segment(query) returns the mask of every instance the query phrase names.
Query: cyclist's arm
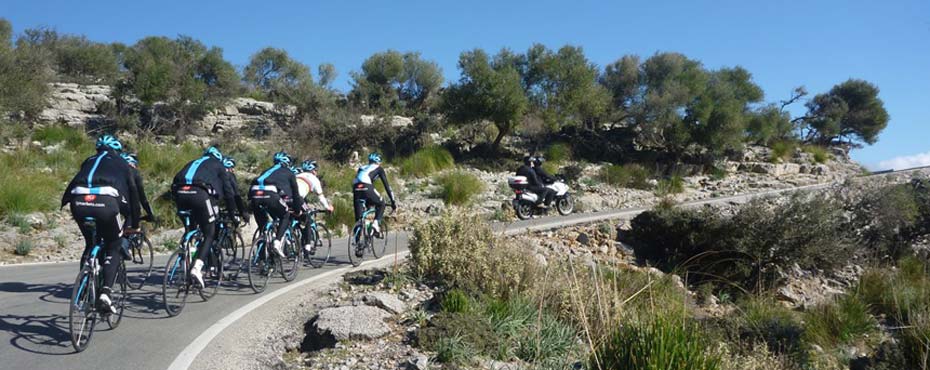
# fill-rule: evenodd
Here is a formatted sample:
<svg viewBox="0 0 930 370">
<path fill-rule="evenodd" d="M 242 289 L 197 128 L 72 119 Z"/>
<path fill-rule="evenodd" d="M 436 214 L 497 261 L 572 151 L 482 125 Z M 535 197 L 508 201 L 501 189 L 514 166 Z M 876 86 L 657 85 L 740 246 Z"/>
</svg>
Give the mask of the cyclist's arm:
<svg viewBox="0 0 930 370">
<path fill-rule="evenodd" d="M 237 202 L 237 191 L 232 178 L 224 169 L 220 169 L 220 179 L 222 183 L 223 189 L 224 200 L 227 208 L 230 213 L 238 215 L 241 210 L 239 207 L 241 200 Z"/>
<path fill-rule="evenodd" d="M 320 180 L 315 176 L 311 176 L 310 180 L 313 192 L 317 194 L 319 200 L 324 209 L 330 210 L 331 206 L 325 196 L 322 187 Z"/>
<path fill-rule="evenodd" d="M 386 172 L 383 167 L 379 167 L 377 170 L 376 176 L 381 178 L 388 196 L 393 206 L 395 202 L 394 195 L 387 179 Z M 372 187 L 374 184 L 374 178 L 372 181 Z"/>
<path fill-rule="evenodd" d="M 71 192 L 76 185 L 77 177 L 78 176 L 75 176 L 68 185 L 65 190 L 62 196 L 61 201 L 60 207 L 62 208 L 71 201 L 72 197 Z"/>
<path fill-rule="evenodd" d="M 138 229 L 139 227 L 141 211 L 140 210 L 138 195 L 139 189 L 128 165 L 127 163 L 125 166 L 129 172 L 129 176 L 127 176 L 129 191 L 130 219 L 129 225 L 131 229 Z"/>
<path fill-rule="evenodd" d="M 295 199 L 294 202 L 295 211 L 301 209 L 304 203 L 303 199 L 299 193 L 299 189 L 296 176 L 289 172 L 290 176 L 288 176 L 288 180 L 293 193 L 292 196 Z"/>
<path fill-rule="evenodd" d="M 141 174 L 138 170 L 134 170 L 134 175 L 138 192 L 139 199 L 143 210 L 146 212 L 147 216 L 152 217 L 154 216 L 151 206 L 148 200 L 144 189 L 143 180 Z"/>
</svg>

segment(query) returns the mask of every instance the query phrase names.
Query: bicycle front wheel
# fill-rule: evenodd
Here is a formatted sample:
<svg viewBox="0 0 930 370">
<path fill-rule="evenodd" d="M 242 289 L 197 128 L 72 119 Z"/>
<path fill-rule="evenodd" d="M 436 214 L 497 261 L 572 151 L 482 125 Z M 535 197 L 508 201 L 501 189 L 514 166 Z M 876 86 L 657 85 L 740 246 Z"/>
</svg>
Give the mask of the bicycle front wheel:
<svg viewBox="0 0 930 370">
<path fill-rule="evenodd" d="M 77 276 L 69 303 L 69 329 L 73 348 L 78 352 L 85 350 L 89 344 L 95 327 L 97 316 L 95 302 L 96 290 L 94 286 L 96 280 L 89 267 L 84 267 Z"/>
<path fill-rule="evenodd" d="M 365 248 L 367 241 L 367 237 L 363 225 L 364 219 L 358 221 L 352 229 L 352 233 L 349 237 L 348 248 L 348 257 L 351 264 L 356 267 L 360 265 L 363 261 Z"/>
<path fill-rule="evenodd" d="M 294 233 L 285 238 L 283 248 L 284 256 L 281 260 L 282 265 L 281 274 L 285 281 L 291 281 L 295 279 L 298 274 L 301 261 L 302 254 L 301 252 L 303 248 L 298 244 L 301 239 L 300 231 L 294 230 Z"/>
<path fill-rule="evenodd" d="M 379 223 L 380 233 L 380 238 L 376 238 L 372 236 L 369 237 L 370 248 L 373 255 L 375 259 L 379 258 L 384 255 L 388 243 L 389 229 L 389 225 L 387 221 L 383 220 Z"/>
<path fill-rule="evenodd" d="M 312 237 L 310 242 L 314 243 L 315 253 L 308 256 L 309 261 L 311 266 L 315 268 L 320 268 L 326 264 L 329 260 L 331 255 L 332 241 L 332 237 L 328 228 L 322 224 L 317 224 L 316 230 L 311 229 Z"/>
<path fill-rule="evenodd" d="M 260 293 L 264 291 L 267 285 L 268 280 L 273 270 L 274 262 L 267 251 L 266 244 L 266 239 L 262 234 L 253 239 L 252 246 L 248 255 L 247 268 L 246 268 L 249 281 L 251 287 L 256 293 Z"/>
<path fill-rule="evenodd" d="M 169 258 L 166 264 L 163 286 L 163 297 L 165 308 L 169 316 L 176 316 L 183 310 L 190 289 L 189 268 L 188 258 L 179 251 L 175 251 Z"/>
<path fill-rule="evenodd" d="M 126 272 L 127 284 L 130 289 L 136 290 L 141 289 L 144 284 L 151 275 L 153 269 L 154 251 L 151 244 L 145 235 L 130 238 L 130 249 L 132 256 L 132 260 L 126 262 Z"/>
<path fill-rule="evenodd" d="M 112 303 L 116 308 L 117 312 L 106 315 L 107 323 L 111 330 L 118 327 L 122 320 L 125 306 L 128 296 L 128 277 L 126 273 L 126 267 L 125 263 L 121 263 L 117 271 L 117 276 L 114 285 L 111 290 L 111 299 Z"/>
</svg>

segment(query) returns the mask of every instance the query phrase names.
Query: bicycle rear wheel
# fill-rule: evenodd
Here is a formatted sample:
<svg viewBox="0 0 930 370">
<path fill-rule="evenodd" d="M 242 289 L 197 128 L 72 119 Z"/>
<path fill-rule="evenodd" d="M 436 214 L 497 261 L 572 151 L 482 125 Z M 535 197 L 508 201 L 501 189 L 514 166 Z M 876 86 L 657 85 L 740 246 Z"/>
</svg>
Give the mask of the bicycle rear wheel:
<svg viewBox="0 0 930 370">
<path fill-rule="evenodd" d="M 332 241 L 332 237 L 328 228 L 322 224 L 317 224 L 316 230 L 310 228 L 312 235 L 311 242 L 314 243 L 315 253 L 308 256 L 309 261 L 311 266 L 315 268 L 319 268 L 323 266 L 328 262 L 331 255 Z"/>
<path fill-rule="evenodd" d="M 135 290 L 141 289 L 144 284 L 151 275 L 153 268 L 154 253 L 152 245 L 144 234 L 130 238 L 130 248 L 132 256 L 132 260 L 127 263 L 125 273 L 127 280 L 128 288 Z"/>
<path fill-rule="evenodd" d="M 348 248 L 348 257 L 351 264 L 356 267 L 360 265 L 364 258 L 364 253 L 367 240 L 366 233 L 363 226 L 364 219 L 360 219 L 352 229 L 352 233 L 349 237 Z"/>
<path fill-rule="evenodd" d="M 118 312 L 106 315 L 106 320 L 110 329 L 116 329 L 122 321 L 126 301 L 128 297 L 127 287 L 128 283 L 128 277 L 126 273 L 126 266 L 124 262 L 120 263 L 114 285 L 111 290 L 111 301 Z"/>
<path fill-rule="evenodd" d="M 209 257 L 203 267 L 202 271 L 204 283 L 204 287 L 199 290 L 199 294 L 204 301 L 207 301 L 213 297 L 216 293 L 223 280 L 224 266 L 224 254 L 223 249 L 214 244 L 211 248 L 211 252 Z"/>
<path fill-rule="evenodd" d="M 96 283 L 90 267 L 85 266 L 79 273 L 76 279 L 69 303 L 69 328 L 72 345 L 76 352 L 80 352 L 87 348 L 94 331 L 97 317 L 95 303 L 96 290 L 94 286 Z"/>
<path fill-rule="evenodd" d="M 372 236 L 369 236 L 370 248 L 375 259 L 379 258 L 384 255 L 388 243 L 389 227 L 388 223 L 383 218 L 379 224 L 381 238 L 376 238 Z"/>
<path fill-rule="evenodd" d="M 285 237 L 283 248 L 284 256 L 281 260 L 282 265 L 281 274 L 285 281 L 291 281 L 295 279 L 298 274 L 302 256 L 302 246 L 299 246 L 299 241 L 301 237 L 299 230 L 292 230 L 293 233 Z"/>
<path fill-rule="evenodd" d="M 163 297 L 165 308 L 169 316 L 176 316 L 183 310 L 190 290 L 189 267 L 188 259 L 179 251 L 175 251 L 169 258 L 166 264 L 163 286 Z"/>
<path fill-rule="evenodd" d="M 274 262 L 270 253 L 268 253 L 266 246 L 267 239 L 263 235 L 259 234 L 254 240 L 248 256 L 247 267 L 247 273 L 249 281 L 251 287 L 256 293 L 260 293 L 264 291 L 267 285 L 268 280 L 273 270 Z"/>
</svg>

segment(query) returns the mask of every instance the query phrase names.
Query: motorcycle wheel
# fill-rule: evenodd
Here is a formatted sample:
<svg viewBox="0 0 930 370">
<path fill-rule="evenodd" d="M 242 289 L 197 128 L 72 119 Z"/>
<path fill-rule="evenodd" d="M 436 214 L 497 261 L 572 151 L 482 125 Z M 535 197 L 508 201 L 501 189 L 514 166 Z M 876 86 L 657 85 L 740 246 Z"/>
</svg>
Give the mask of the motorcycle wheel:
<svg viewBox="0 0 930 370">
<path fill-rule="evenodd" d="M 566 193 L 563 197 L 558 198 L 556 202 L 556 207 L 560 215 L 566 215 L 571 214 L 574 208 L 574 200 L 570 194 Z"/>
<path fill-rule="evenodd" d="M 530 202 L 519 201 L 514 204 L 515 212 L 518 218 L 522 220 L 526 220 L 531 218 L 533 210 L 533 206 Z"/>
</svg>

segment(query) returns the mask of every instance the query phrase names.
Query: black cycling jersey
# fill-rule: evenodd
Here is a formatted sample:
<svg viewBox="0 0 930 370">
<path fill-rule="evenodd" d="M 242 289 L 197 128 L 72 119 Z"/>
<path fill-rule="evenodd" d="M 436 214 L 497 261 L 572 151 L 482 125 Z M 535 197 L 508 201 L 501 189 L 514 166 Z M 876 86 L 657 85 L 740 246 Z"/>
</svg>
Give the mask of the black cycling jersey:
<svg viewBox="0 0 930 370">
<path fill-rule="evenodd" d="M 389 183 L 387 179 L 386 172 L 380 164 L 369 164 L 358 168 L 356 177 L 353 182 L 353 186 L 360 184 L 365 184 L 373 187 L 376 181 L 380 178 L 384 185 L 385 190 L 391 203 L 395 203 L 395 199 Z"/>
<path fill-rule="evenodd" d="M 118 197 L 122 214 L 128 219 L 130 227 L 138 229 L 140 216 L 139 201 L 136 197 L 139 193 L 135 179 L 127 162 L 121 158 L 116 151 L 108 149 L 98 151 L 98 153 L 88 158 L 82 163 L 81 168 L 66 188 L 61 200 L 62 207 L 81 194 L 111 196 Z M 115 189 L 115 194 L 108 189 Z"/>
<path fill-rule="evenodd" d="M 527 178 L 528 183 L 529 187 L 541 187 L 546 186 L 538 176 L 536 171 L 532 168 L 526 165 L 522 165 L 516 172 L 516 176 L 523 176 Z"/>
<path fill-rule="evenodd" d="M 303 204 L 303 199 L 299 196 L 298 189 L 297 179 L 293 172 L 286 166 L 280 164 L 276 164 L 267 170 L 259 177 L 252 181 L 252 186 L 274 186 L 279 194 L 286 196 L 293 210 L 300 210 Z M 252 191 L 250 191 L 250 198 L 252 195 Z"/>
<path fill-rule="evenodd" d="M 244 212 L 248 209 L 245 205 L 238 187 L 238 180 L 236 175 L 232 172 L 227 172 L 229 178 L 232 185 L 234 191 L 234 195 L 236 206 L 239 212 L 238 214 L 242 217 L 244 217 Z"/>
<path fill-rule="evenodd" d="M 137 198 L 141 204 L 142 210 L 144 210 L 149 217 L 155 217 L 145 192 L 142 178 L 141 173 L 138 169 L 130 166 L 131 171 L 137 188 L 138 193 Z"/>
<path fill-rule="evenodd" d="M 236 202 L 235 197 L 236 191 L 231 179 L 222 162 L 214 157 L 210 156 L 205 156 L 190 162 L 184 166 L 180 172 L 175 176 L 173 183 L 175 187 L 183 185 L 192 185 L 204 188 L 212 191 L 215 198 L 223 200 L 227 208 L 232 212 L 238 214 L 239 210 L 238 205 L 241 202 Z"/>
</svg>

